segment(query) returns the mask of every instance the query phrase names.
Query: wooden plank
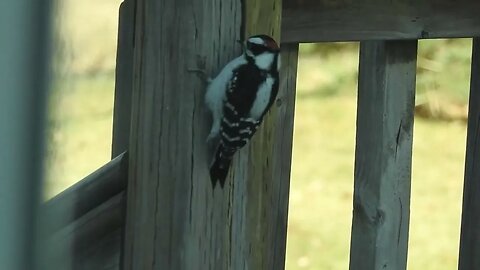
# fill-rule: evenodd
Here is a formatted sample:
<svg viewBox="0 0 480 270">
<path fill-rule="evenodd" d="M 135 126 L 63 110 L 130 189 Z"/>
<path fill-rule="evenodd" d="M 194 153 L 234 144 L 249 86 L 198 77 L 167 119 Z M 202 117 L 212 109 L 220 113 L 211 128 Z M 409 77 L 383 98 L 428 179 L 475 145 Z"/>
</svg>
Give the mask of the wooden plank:
<svg viewBox="0 0 480 270">
<path fill-rule="evenodd" d="M 293 121 L 296 77 L 298 54 L 298 43 L 282 47 L 282 56 L 281 87 L 276 105 L 271 110 L 249 145 L 238 154 L 234 161 L 230 177 L 227 181 L 232 193 L 231 204 L 231 217 L 232 221 L 230 231 L 234 245 L 231 248 L 229 269 L 284 269 L 285 257 L 287 216 L 293 130 Z M 245 36 L 262 33 L 267 33 L 279 41 L 280 35 L 279 26 L 281 22 L 281 1 L 258 1 L 251 0 L 247 1 L 245 11 L 246 17 Z"/>
<path fill-rule="evenodd" d="M 128 159 L 127 154 L 123 153 L 84 179 L 47 202 L 42 208 L 42 223 L 43 234 L 47 235 L 48 247 L 42 257 L 40 269 L 60 269 L 65 270 L 72 269 L 79 270 L 83 269 L 88 270 L 120 269 L 119 264 L 120 260 L 123 229 L 125 225 L 125 195 Z"/>
<path fill-rule="evenodd" d="M 125 0 L 120 4 L 119 15 L 117 51 L 117 58 L 115 80 L 115 93 L 113 119 L 112 142 L 112 158 L 127 150 L 129 145 L 130 135 L 131 115 L 133 84 L 133 61 L 134 29 L 135 25 L 134 16 L 135 0 Z M 122 226 L 121 233 L 121 247 L 124 244 L 125 226 Z M 123 248 L 120 254 L 120 260 L 123 261 Z M 126 207 L 123 207 L 124 215 L 126 215 Z"/>
<path fill-rule="evenodd" d="M 134 73 L 133 82 L 131 143 L 129 149 L 130 154 L 126 229 L 123 268 L 127 270 L 170 269 L 228 269 L 226 260 L 230 245 L 229 240 L 227 215 L 229 190 L 213 195 L 208 173 L 207 146 L 205 142 L 210 121 L 203 102 L 205 85 L 196 75 L 188 72 L 189 68 L 204 68 L 211 74 L 218 72 L 219 68 L 239 53 L 240 47 L 234 41 L 240 39 L 241 2 L 232 0 L 212 1 L 174 0 L 157 1 L 149 0 L 137 0 L 135 16 Z"/>
<path fill-rule="evenodd" d="M 2 0 L 0 4 L 0 80 L 1 84 L 0 89 L 0 269 L 16 270 L 35 269 L 38 250 L 34 244 L 39 239 L 36 228 L 38 211 L 37 207 L 40 200 L 43 166 L 43 156 L 46 103 L 48 79 L 48 47 L 50 35 L 50 1 Z"/>
<path fill-rule="evenodd" d="M 123 153 L 82 180 L 45 203 L 41 210 L 42 212 L 42 225 L 45 231 L 45 234 L 50 235 L 55 232 L 62 229 L 113 197 L 126 189 L 126 185 L 128 158 L 126 153 Z"/>
<path fill-rule="evenodd" d="M 134 28 L 134 4 L 133 0 L 126 0 L 120 4 L 119 15 L 119 24 L 117 48 L 117 58 L 115 78 L 115 93 L 113 119 L 112 150 L 112 159 L 128 149 L 130 130 L 131 108 L 132 87 L 133 67 L 133 50 Z"/>
<path fill-rule="evenodd" d="M 469 106 L 466 155 L 462 218 L 459 263 L 459 270 L 480 269 L 480 196 L 480 101 L 480 38 L 474 39 L 471 75 L 471 84 Z"/>
<path fill-rule="evenodd" d="M 121 229 L 113 230 L 106 235 L 98 239 L 95 243 L 90 246 L 80 254 L 76 259 L 76 266 L 75 270 L 120 270 L 122 269 L 120 265 L 122 245 L 123 227 L 119 228 Z"/>
<path fill-rule="evenodd" d="M 480 9 L 480 1 L 474 0 L 429 0 L 421 1 L 399 0 L 388 1 L 380 0 L 285 0 L 283 5 L 282 32 L 282 42 L 310 42 L 333 41 L 382 40 L 437 38 L 470 37 L 480 35 L 480 17 L 478 13 Z"/>
<path fill-rule="evenodd" d="M 361 43 L 360 55 L 356 145 L 355 160 L 353 217 L 350 262 L 350 270 L 406 269 L 408 240 L 413 126 L 417 41 L 368 41 Z"/>
<path fill-rule="evenodd" d="M 121 192 L 54 234 L 48 238 L 47 246 L 49 247 L 44 255 L 42 269 L 81 270 L 83 269 L 88 270 L 119 269 L 119 259 L 121 247 L 121 233 L 124 222 L 124 210 L 125 192 Z"/>
<path fill-rule="evenodd" d="M 298 64 L 299 44 L 292 43 L 282 45 L 282 62 L 280 87 L 279 96 L 276 101 L 277 111 L 274 127 L 275 138 L 274 139 L 274 156 L 272 166 L 272 179 L 277 179 L 277 184 L 272 185 L 273 190 L 270 202 L 266 207 L 273 207 L 270 210 L 270 222 L 277 222 L 276 226 L 269 228 L 268 230 L 276 245 L 268 247 L 274 250 L 274 255 L 270 258 L 273 260 L 272 269 L 285 269 L 287 228 L 288 218 L 291 167 L 293 140 L 296 88 Z"/>
<path fill-rule="evenodd" d="M 215 1 L 171 0 L 167 1 L 137 0 L 136 21 L 132 121 L 130 152 L 130 164 L 124 269 L 282 269 L 284 265 L 284 255 L 293 118 L 294 88 L 297 46 L 288 47 L 284 58 L 287 64 L 281 98 L 278 106 L 269 117 L 253 143 L 236 158 L 226 186 L 223 190 L 217 187 L 213 192 L 208 173 L 209 160 L 205 141 L 211 121 L 204 106 L 204 86 L 197 76 L 186 71 L 190 68 L 205 68 L 209 74 L 216 74 L 225 63 L 239 54 L 240 48 L 234 40 L 256 33 L 273 34 L 278 40 L 281 6 L 278 0 L 260 1 Z M 185 22 L 185 16 L 172 16 L 173 9 L 180 14 L 191 14 Z"/>
</svg>

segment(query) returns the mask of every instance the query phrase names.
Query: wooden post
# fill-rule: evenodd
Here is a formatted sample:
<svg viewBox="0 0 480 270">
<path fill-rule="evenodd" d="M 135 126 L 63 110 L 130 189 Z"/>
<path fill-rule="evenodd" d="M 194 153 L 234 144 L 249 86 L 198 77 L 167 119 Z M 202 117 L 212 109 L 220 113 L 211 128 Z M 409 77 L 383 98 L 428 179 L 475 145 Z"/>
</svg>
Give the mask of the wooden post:
<svg viewBox="0 0 480 270">
<path fill-rule="evenodd" d="M 119 15 L 117 51 L 115 82 L 115 93 L 114 104 L 113 123 L 112 146 L 112 159 L 128 149 L 130 131 L 131 109 L 132 88 L 133 70 L 133 53 L 134 31 L 134 0 L 126 0 L 120 4 Z"/>
<path fill-rule="evenodd" d="M 36 261 L 37 225 L 36 213 L 40 198 L 42 175 L 42 166 L 45 105 L 47 83 L 49 26 L 49 1 L 4 0 L 0 2 L 0 44 L 1 49 L 0 58 L 0 123 L 0 268 L 14 270 L 37 269 Z"/>
<path fill-rule="evenodd" d="M 412 147 L 413 119 L 415 83 L 417 44 L 416 40 L 410 41 L 374 41 L 362 42 L 360 51 L 359 82 L 355 163 L 354 203 L 350 265 L 350 270 L 406 269 L 408 239 Z"/>
<path fill-rule="evenodd" d="M 134 70 L 132 112 L 132 124 L 129 153 L 130 158 L 127 209 L 124 269 L 282 269 L 284 265 L 287 209 L 292 135 L 297 46 L 287 46 L 282 58 L 285 65 L 282 74 L 282 89 L 275 109 L 268 117 L 252 143 L 235 159 L 231 175 L 224 189 L 212 189 L 208 174 L 209 161 L 205 141 L 211 122 L 203 101 L 206 87 L 196 75 L 187 71 L 193 68 L 205 68 L 209 74 L 217 74 L 222 66 L 239 54 L 241 47 L 234 41 L 252 33 L 272 34 L 279 40 L 281 1 L 248 1 L 137 0 L 135 18 Z"/>
<path fill-rule="evenodd" d="M 480 179 L 480 86 L 480 38 L 475 38 L 473 45 L 471 77 L 471 84 L 469 106 L 467 141 L 464 188 L 463 195 L 463 207 L 460 245 L 459 264 L 459 270 L 480 269 Z"/>
<path fill-rule="evenodd" d="M 271 159 L 272 163 L 269 169 L 272 173 L 271 179 L 265 179 L 272 182 L 265 184 L 264 182 L 263 190 L 266 190 L 262 210 L 265 214 L 265 220 L 267 228 L 266 235 L 266 241 L 268 244 L 262 252 L 266 263 L 260 269 L 285 269 L 286 242 L 288 217 L 288 211 L 290 184 L 294 118 L 296 87 L 299 43 L 293 43 L 282 45 L 282 60 L 281 79 L 279 97 L 277 100 L 277 112 L 272 121 L 274 133 L 272 136 L 274 138 L 272 154 L 267 160 Z"/>
<path fill-rule="evenodd" d="M 134 16 L 136 0 L 124 0 L 121 4 L 119 10 L 118 36 L 115 81 L 115 94 L 113 120 L 112 143 L 111 158 L 114 158 L 123 152 L 129 149 L 130 132 L 132 108 L 133 76 L 134 40 L 134 33 L 135 23 Z M 121 246 L 123 247 L 125 243 L 125 226 L 122 226 L 121 239 Z M 126 199 L 122 203 L 122 216 L 126 217 Z M 123 262 L 123 248 L 120 252 L 120 266 Z"/>
<path fill-rule="evenodd" d="M 297 62 L 298 56 L 298 44 L 282 46 L 282 61 L 284 68 L 281 73 L 282 79 L 282 88 L 276 104 L 247 148 L 242 150 L 235 160 L 230 177 L 227 182 L 230 186 L 232 193 L 230 218 L 236 221 L 230 226 L 231 242 L 231 258 L 230 269 L 284 269 L 290 169 L 293 129 L 293 118 Z M 245 6 L 244 23 L 245 37 L 255 34 L 263 33 L 271 35 L 280 41 L 281 1 L 272 0 L 264 1 L 244 0 Z"/>
</svg>

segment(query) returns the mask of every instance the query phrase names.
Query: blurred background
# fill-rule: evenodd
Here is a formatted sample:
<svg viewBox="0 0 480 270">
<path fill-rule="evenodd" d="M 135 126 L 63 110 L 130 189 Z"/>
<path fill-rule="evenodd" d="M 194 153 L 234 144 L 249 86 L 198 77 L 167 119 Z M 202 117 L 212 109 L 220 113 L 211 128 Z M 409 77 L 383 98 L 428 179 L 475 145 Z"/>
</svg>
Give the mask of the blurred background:
<svg viewBox="0 0 480 270">
<path fill-rule="evenodd" d="M 350 231 L 352 212 L 353 178 L 358 57 L 358 43 L 301 44 L 298 72 L 297 93 L 287 250 L 287 269 L 326 269 L 339 270 L 348 269 Z M 470 72 L 471 40 L 467 39 L 421 41 L 419 47 L 414 147 L 409 255 L 409 269 L 437 270 L 456 269 L 458 254 L 466 131 L 467 108 Z M 52 197 L 107 162 L 110 157 L 118 11 L 121 0 L 83 1 L 63 0 L 58 2 L 55 20 L 55 36 L 53 92 L 49 102 L 49 125 L 45 199 Z"/>
</svg>

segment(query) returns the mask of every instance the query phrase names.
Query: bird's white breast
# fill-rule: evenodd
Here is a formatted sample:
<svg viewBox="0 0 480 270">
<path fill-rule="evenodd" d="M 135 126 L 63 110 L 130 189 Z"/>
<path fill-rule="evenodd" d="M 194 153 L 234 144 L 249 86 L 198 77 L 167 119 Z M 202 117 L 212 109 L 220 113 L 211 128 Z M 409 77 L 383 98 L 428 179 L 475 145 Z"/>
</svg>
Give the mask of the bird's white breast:
<svg viewBox="0 0 480 270">
<path fill-rule="evenodd" d="M 254 58 L 255 60 L 255 64 L 259 69 L 266 70 L 270 69 L 271 66 L 274 60 L 275 56 L 273 53 L 266 52 L 259 55 Z"/>
<path fill-rule="evenodd" d="M 251 117 L 258 120 L 262 115 L 267 108 L 269 102 L 272 94 L 272 90 L 274 82 L 274 79 L 270 76 L 268 76 L 265 81 L 265 82 L 261 84 L 257 93 L 256 98 L 250 111 L 250 117 Z"/>
</svg>

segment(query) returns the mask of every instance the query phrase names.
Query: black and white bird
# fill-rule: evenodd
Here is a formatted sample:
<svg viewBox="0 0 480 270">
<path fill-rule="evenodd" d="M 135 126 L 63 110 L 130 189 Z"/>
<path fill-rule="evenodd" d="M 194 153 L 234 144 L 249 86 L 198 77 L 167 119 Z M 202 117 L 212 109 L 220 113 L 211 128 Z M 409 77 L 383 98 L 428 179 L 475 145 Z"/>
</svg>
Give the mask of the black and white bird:
<svg viewBox="0 0 480 270">
<path fill-rule="evenodd" d="M 216 150 L 213 161 L 210 167 L 210 175 L 213 189 L 218 181 L 223 189 L 233 156 L 241 148 L 247 144 L 261 123 L 265 115 L 276 99 L 279 86 L 280 49 L 274 39 L 266 35 L 257 35 L 249 37 L 246 41 L 243 54 L 229 62 L 214 79 L 209 80 L 205 101 L 213 116 L 213 124 L 207 142 L 217 142 Z"/>
</svg>

